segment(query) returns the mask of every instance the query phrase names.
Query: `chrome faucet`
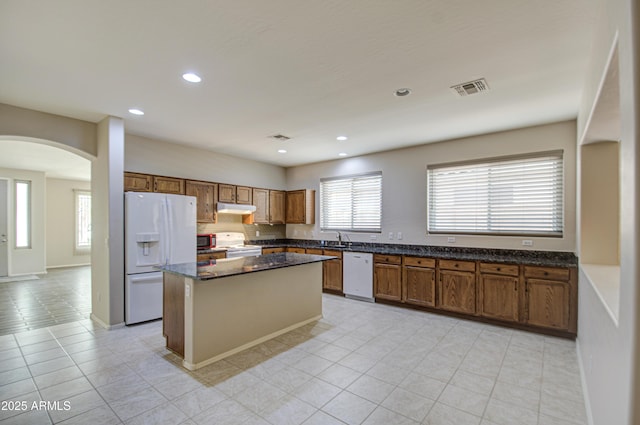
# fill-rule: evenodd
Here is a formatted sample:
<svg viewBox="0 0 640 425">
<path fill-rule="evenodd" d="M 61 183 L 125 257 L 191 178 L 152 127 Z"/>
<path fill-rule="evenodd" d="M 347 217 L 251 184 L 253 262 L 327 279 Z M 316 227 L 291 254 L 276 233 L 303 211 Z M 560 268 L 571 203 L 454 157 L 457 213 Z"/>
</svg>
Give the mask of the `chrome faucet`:
<svg viewBox="0 0 640 425">
<path fill-rule="evenodd" d="M 338 244 L 341 245 L 342 245 L 342 233 L 339 231 L 337 231 Z"/>
</svg>

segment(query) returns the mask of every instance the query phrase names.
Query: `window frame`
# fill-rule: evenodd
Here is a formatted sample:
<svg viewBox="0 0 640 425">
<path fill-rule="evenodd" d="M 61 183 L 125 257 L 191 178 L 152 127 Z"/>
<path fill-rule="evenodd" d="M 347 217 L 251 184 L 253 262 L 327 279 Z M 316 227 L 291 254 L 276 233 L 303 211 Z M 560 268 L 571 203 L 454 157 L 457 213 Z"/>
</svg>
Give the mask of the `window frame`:
<svg viewBox="0 0 640 425">
<path fill-rule="evenodd" d="M 382 171 L 371 172 L 322 178 L 320 180 L 320 231 L 333 231 L 359 233 L 382 233 L 382 199 L 383 195 L 382 186 Z M 325 223 L 328 214 L 324 209 L 330 207 L 325 204 L 325 192 L 324 183 L 339 181 L 349 181 L 352 183 L 358 179 L 367 178 L 376 177 L 379 181 L 379 186 L 378 199 L 379 199 L 377 223 L 377 227 L 362 227 L 358 228 L 354 223 L 353 186 L 351 189 L 350 197 L 352 204 L 349 219 L 350 225 L 346 227 L 331 225 Z"/>
<path fill-rule="evenodd" d="M 566 189 L 565 178 L 564 150 L 555 150 L 514 155 L 477 159 L 466 161 L 427 165 L 427 235 L 472 235 L 495 236 L 538 237 L 559 238 L 564 238 L 566 216 L 565 211 L 565 193 Z M 495 197 L 490 197 L 491 192 L 487 192 L 486 209 L 487 219 L 487 230 L 472 231 L 463 229 L 443 228 L 432 230 L 434 208 L 432 191 L 433 179 L 432 174 L 433 170 L 451 169 L 459 167 L 470 167 L 477 166 L 478 169 L 505 166 L 509 163 L 520 161 L 525 162 L 537 159 L 541 160 L 552 159 L 559 162 L 560 190 L 552 193 L 558 198 L 549 207 L 560 216 L 555 217 L 552 222 L 559 223 L 559 230 L 541 231 L 532 231 L 528 232 L 524 230 L 502 231 L 490 229 L 491 203 L 497 204 Z M 491 179 L 487 176 L 487 185 L 491 184 Z M 497 180 L 503 183 L 508 180 Z"/>
<path fill-rule="evenodd" d="M 83 189 L 74 189 L 74 231 L 75 235 L 74 240 L 74 251 L 78 254 L 87 254 L 91 252 L 91 191 Z M 87 195 L 89 196 L 89 213 L 88 217 L 89 223 L 89 245 L 80 245 L 79 242 L 81 230 L 80 225 L 81 218 L 80 217 L 80 198 Z"/>
<path fill-rule="evenodd" d="M 17 249 L 32 249 L 32 189 L 32 181 L 28 180 L 16 179 L 14 182 L 14 229 L 15 233 L 14 248 Z M 23 206 L 25 210 L 24 215 L 26 238 L 26 245 L 19 245 L 19 239 L 21 239 L 21 232 L 19 228 L 21 221 L 22 211 L 20 211 Z M 18 186 L 23 184 L 26 185 L 26 205 L 20 205 L 18 197 L 19 195 L 19 191 Z"/>
</svg>

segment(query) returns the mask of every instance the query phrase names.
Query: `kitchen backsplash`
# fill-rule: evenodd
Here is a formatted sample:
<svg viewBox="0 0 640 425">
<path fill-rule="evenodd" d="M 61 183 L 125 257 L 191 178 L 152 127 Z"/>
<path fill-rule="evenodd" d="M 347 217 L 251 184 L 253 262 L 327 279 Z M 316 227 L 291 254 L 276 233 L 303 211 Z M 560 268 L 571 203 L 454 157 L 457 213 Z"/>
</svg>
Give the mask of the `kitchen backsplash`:
<svg viewBox="0 0 640 425">
<path fill-rule="evenodd" d="M 219 214 L 217 223 L 198 223 L 197 228 L 198 233 L 240 232 L 245 233 L 245 239 L 251 240 L 272 239 L 281 239 L 286 237 L 286 225 L 268 225 L 264 224 L 254 225 L 250 225 L 242 224 L 242 215 Z M 259 236 L 256 235 L 259 231 Z"/>
</svg>

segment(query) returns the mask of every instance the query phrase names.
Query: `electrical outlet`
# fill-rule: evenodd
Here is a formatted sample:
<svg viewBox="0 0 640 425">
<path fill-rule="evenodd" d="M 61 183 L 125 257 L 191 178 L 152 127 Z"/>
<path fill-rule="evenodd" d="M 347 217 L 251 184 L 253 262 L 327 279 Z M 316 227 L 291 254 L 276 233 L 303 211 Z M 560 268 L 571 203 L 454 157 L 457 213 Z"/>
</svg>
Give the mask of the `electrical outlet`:
<svg viewBox="0 0 640 425">
<path fill-rule="evenodd" d="M 190 286 L 189 284 L 185 284 L 185 297 L 190 297 Z"/>
<path fill-rule="evenodd" d="M 261 231 L 257 230 L 256 230 L 255 234 L 256 232 L 256 237 L 259 237 L 260 236 L 260 232 Z"/>
<path fill-rule="evenodd" d="M 447 240 L 448 243 L 454 243 L 456 242 L 456 238 L 454 237 L 448 237 Z"/>
<path fill-rule="evenodd" d="M 376 240 L 377 238 L 377 236 L 375 235 L 370 235 L 370 240 Z"/>
<path fill-rule="evenodd" d="M 533 246 L 533 241 L 531 240 L 522 240 L 522 245 L 525 246 Z"/>
<path fill-rule="evenodd" d="M 398 240 L 402 240 L 403 239 L 403 235 L 401 231 L 397 232 L 397 238 Z"/>
<path fill-rule="evenodd" d="M 388 239 L 391 240 L 393 239 L 393 232 L 389 232 L 388 235 Z"/>
</svg>

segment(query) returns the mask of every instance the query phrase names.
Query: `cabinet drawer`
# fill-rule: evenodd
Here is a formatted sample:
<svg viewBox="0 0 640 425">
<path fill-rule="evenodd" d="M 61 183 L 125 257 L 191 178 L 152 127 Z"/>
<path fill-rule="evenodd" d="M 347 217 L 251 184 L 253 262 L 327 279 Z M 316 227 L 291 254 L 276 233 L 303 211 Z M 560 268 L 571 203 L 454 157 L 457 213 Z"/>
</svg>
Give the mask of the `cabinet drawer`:
<svg viewBox="0 0 640 425">
<path fill-rule="evenodd" d="M 285 248 L 283 247 L 277 247 L 273 248 L 263 248 L 262 250 L 262 254 L 264 255 L 274 253 L 280 253 L 285 251 Z"/>
<path fill-rule="evenodd" d="M 341 251 L 331 250 L 324 250 L 323 253 L 323 255 L 337 257 L 341 259 L 342 257 L 342 253 Z"/>
<path fill-rule="evenodd" d="M 390 255 L 375 254 L 374 257 L 374 262 L 376 263 L 397 264 L 401 264 L 402 260 L 402 256 Z"/>
<path fill-rule="evenodd" d="M 483 273 L 501 274 L 506 275 L 517 276 L 520 268 L 516 265 L 501 264 L 485 263 L 480 263 L 480 272 Z"/>
<path fill-rule="evenodd" d="M 475 263 L 470 261 L 445 260 L 440 260 L 439 265 L 440 269 L 455 270 L 464 271 L 468 271 L 475 272 Z"/>
<path fill-rule="evenodd" d="M 544 279 L 563 280 L 569 280 L 569 269 L 563 268 L 536 267 L 531 266 L 525 266 L 524 271 L 525 277 L 540 278 Z"/>
<path fill-rule="evenodd" d="M 305 249 L 304 248 L 292 247 L 287 247 L 286 251 L 288 252 L 304 254 L 305 253 Z"/>
<path fill-rule="evenodd" d="M 428 258 L 414 257 L 404 257 L 404 265 L 409 266 L 422 267 L 435 268 L 436 263 L 435 259 Z"/>
<path fill-rule="evenodd" d="M 323 253 L 323 251 L 321 249 L 307 248 L 306 251 L 307 254 L 320 255 L 324 254 Z"/>
</svg>

